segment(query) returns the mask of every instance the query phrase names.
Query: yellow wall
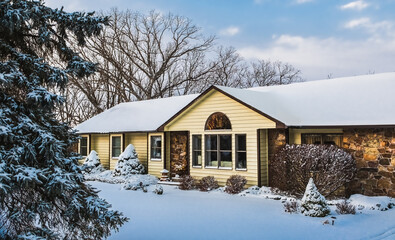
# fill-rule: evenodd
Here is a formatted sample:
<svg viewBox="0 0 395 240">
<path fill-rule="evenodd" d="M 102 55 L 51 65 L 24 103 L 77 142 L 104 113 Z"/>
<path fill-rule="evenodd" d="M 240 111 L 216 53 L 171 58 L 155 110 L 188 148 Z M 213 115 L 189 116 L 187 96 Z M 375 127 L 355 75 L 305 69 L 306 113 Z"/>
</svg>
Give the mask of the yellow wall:
<svg viewBox="0 0 395 240">
<path fill-rule="evenodd" d="M 148 138 L 148 173 L 155 176 L 160 177 L 161 175 L 160 171 L 164 169 L 164 156 L 165 150 L 164 152 L 165 146 L 164 133 L 162 132 L 158 132 L 160 133 L 149 133 Z M 152 159 L 150 158 L 151 154 L 150 152 L 151 140 L 151 136 L 161 136 L 162 138 L 162 144 L 161 155 L 161 159 Z"/>
<path fill-rule="evenodd" d="M 289 144 L 301 144 L 301 134 L 306 133 L 343 133 L 343 130 L 341 129 L 289 129 Z"/>
<path fill-rule="evenodd" d="M 258 185 L 257 142 L 257 129 L 268 128 L 276 128 L 275 123 L 243 105 L 215 90 L 212 90 L 202 99 L 193 104 L 189 109 L 173 120 L 165 127 L 165 131 L 190 131 L 190 139 L 192 139 L 192 134 L 202 134 L 202 138 L 203 142 L 202 147 L 203 166 L 200 168 L 191 167 L 190 174 L 195 178 L 199 179 L 205 176 L 214 176 L 222 186 L 229 177 L 236 174 L 245 176 L 248 181 L 247 186 Z M 206 168 L 204 165 L 204 134 L 232 134 L 232 169 L 218 169 Z M 235 170 L 235 134 L 247 134 L 247 170 Z M 216 130 L 208 131 L 204 130 L 207 118 L 214 112 L 222 112 L 231 120 L 232 130 Z M 190 148 L 189 152 L 192 153 L 192 144 L 189 144 Z M 190 158 L 189 166 L 192 166 L 192 159 Z"/>
<path fill-rule="evenodd" d="M 110 166 L 110 157 L 109 159 L 110 153 L 110 147 L 109 134 L 91 134 L 91 149 L 89 150 L 94 150 L 97 152 L 103 167 L 108 169 Z"/>
</svg>

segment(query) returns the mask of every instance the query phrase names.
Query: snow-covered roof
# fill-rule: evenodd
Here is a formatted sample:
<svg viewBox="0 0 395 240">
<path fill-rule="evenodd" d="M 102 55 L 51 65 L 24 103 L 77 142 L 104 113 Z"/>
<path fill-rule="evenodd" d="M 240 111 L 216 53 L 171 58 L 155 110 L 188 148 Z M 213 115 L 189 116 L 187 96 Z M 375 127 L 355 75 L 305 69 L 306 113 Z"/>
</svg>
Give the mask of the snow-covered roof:
<svg viewBox="0 0 395 240">
<path fill-rule="evenodd" d="M 185 106 L 192 101 L 199 95 L 194 94 L 193 95 L 181 96 L 150 100 L 132 102 L 122 103 L 115 106 L 76 126 L 75 129 L 79 134 L 88 133 L 112 133 L 121 132 L 156 131 L 159 126 L 174 115 Z"/>
<path fill-rule="evenodd" d="M 334 127 L 339 126 L 370 126 L 395 125 L 395 102 L 392 98 L 395 87 L 395 73 L 377 74 L 313 81 L 285 85 L 240 89 L 218 86 L 212 87 L 232 97 L 275 120 L 289 127 L 328 126 Z M 122 103 L 80 124 L 75 128 L 80 133 L 111 133 L 122 132 L 155 131 L 173 118 L 178 113 L 200 95 L 193 95 L 181 96 L 135 102 Z"/>
<path fill-rule="evenodd" d="M 221 90 L 260 111 L 284 123 L 288 126 L 330 126 L 395 125 L 395 102 L 392 97 L 395 90 L 395 73 L 384 73 L 377 74 L 313 81 L 284 85 L 252 88 L 248 89 L 238 89 L 216 86 Z"/>
</svg>

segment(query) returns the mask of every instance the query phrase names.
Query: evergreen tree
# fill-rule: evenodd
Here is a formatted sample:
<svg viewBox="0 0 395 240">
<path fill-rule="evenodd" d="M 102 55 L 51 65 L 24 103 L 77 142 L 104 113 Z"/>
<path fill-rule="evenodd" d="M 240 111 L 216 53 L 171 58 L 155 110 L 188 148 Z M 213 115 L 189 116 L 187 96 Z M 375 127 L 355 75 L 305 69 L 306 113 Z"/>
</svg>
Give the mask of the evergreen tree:
<svg viewBox="0 0 395 240">
<path fill-rule="evenodd" d="M 115 167 L 114 171 L 113 176 L 127 176 L 133 174 L 142 174 L 146 171 L 144 167 L 140 162 L 137 156 L 137 153 L 133 144 L 129 144 L 128 146 L 123 153 L 120 154 L 119 159 Z"/>
<path fill-rule="evenodd" d="M 118 211 L 110 210 L 111 205 L 99 198 L 95 189 L 84 183 L 80 168 L 77 164 L 78 156 L 70 151 L 71 145 L 77 141 L 77 137 L 67 124 L 58 122 L 54 117 L 53 110 L 63 102 L 62 97 L 48 90 L 53 89 L 60 91 L 65 88 L 69 75 L 84 77 L 95 72 L 95 65 L 83 59 L 67 45 L 66 38 L 74 35 L 79 45 L 84 45 L 87 38 L 99 34 L 108 19 L 95 17 L 93 13 L 67 13 L 60 9 L 47 8 L 41 0 L 1 0 L 0 5 L 0 236 L 4 239 L 98 239 L 108 236 L 111 230 L 117 230 L 127 219 Z M 53 54 L 63 65 L 54 65 L 45 59 Z"/>
<path fill-rule="evenodd" d="M 323 217 L 327 216 L 330 212 L 330 210 L 327 205 L 325 197 L 321 195 L 316 187 L 312 178 L 310 178 L 303 197 L 301 201 L 301 213 L 307 216 L 316 217 Z"/>
<path fill-rule="evenodd" d="M 83 172 L 91 174 L 94 173 L 99 173 L 104 171 L 104 170 L 101 164 L 100 159 L 97 152 L 93 150 L 92 150 L 85 160 L 82 168 Z"/>
</svg>

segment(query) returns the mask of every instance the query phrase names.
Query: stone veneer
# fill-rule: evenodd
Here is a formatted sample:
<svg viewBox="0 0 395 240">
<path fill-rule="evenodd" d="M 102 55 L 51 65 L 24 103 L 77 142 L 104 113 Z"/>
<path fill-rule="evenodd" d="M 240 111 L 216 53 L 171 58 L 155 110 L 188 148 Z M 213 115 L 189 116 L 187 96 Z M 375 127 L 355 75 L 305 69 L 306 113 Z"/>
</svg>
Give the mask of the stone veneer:
<svg viewBox="0 0 395 240">
<path fill-rule="evenodd" d="M 343 147 L 351 152 L 356 161 L 357 169 L 357 173 L 353 181 L 349 184 L 348 189 L 349 194 L 359 193 L 370 196 L 389 195 L 387 196 L 395 197 L 395 174 L 394 170 L 395 166 L 395 133 L 394 128 L 388 128 L 370 129 L 345 129 L 343 139 Z"/>
</svg>

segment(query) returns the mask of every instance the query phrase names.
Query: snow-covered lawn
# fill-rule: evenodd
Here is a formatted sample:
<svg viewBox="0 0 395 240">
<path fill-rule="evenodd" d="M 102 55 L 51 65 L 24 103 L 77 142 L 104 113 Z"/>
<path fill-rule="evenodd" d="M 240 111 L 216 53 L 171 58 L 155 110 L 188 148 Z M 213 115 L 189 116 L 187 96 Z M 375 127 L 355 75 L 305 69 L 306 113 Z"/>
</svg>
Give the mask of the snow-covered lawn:
<svg viewBox="0 0 395 240">
<path fill-rule="evenodd" d="M 113 184 L 98 182 L 87 182 L 102 191 L 98 194 L 109 201 L 115 209 L 122 211 L 131 220 L 118 231 L 108 239 L 124 240 L 129 239 L 245 239 L 376 239 L 395 239 L 395 209 L 383 211 L 365 209 L 357 211 L 357 215 L 337 215 L 332 205 L 332 215 L 324 218 L 317 218 L 307 217 L 300 214 L 289 214 L 284 212 L 282 201 L 250 195 L 243 196 L 226 194 L 218 191 L 206 193 L 197 191 L 182 191 L 173 186 L 163 186 L 164 195 L 157 195 L 152 192 L 155 188 L 155 184 L 148 187 L 148 192 L 123 190 L 121 184 Z M 325 225 L 321 224 L 327 219 L 331 220 L 330 216 L 336 216 L 335 225 Z M 363 198 L 357 200 L 364 202 Z"/>
</svg>

